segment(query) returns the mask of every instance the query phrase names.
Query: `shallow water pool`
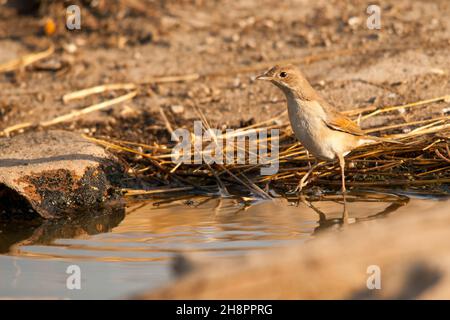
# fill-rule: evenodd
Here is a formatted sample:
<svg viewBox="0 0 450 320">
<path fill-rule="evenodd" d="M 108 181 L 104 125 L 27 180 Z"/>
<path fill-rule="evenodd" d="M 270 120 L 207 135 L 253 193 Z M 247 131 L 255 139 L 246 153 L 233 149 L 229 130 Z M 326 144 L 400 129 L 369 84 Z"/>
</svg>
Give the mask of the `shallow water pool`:
<svg viewBox="0 0 450 320">
<path fill-rule="evenodd" d="M 154 289 L 168 283 L 172 278 L 173 259 L 177 254 L 205 255 L 213 259 L 226 259 L 231 256 L 243 255 L 253 251 L 264 250 L 299 242 L 312 241 L 324 231 L 343 232 L 357 223 L 375 223 L 379 219 L 388 219 L 392 215 L 402 215 L 417 210 L 424 212 L 443 205 L 441 198 L 408 194 L 394 193 L 359 192 L 348 194 L 345 207 L 341 195 L 329 195 L 314 199 L 288 199 L 280 198 L 273 201 L 259 201 L 234 198 L 222 198 L 195 196 L 158 200 L 144 200 L 129 202 L 125 215 L 103 217 L 74 222 L 44 223 L 28 228 L 21 229 L 3 225 L 0 236 L 2 254 L 0 254 L 0 298 L 87 299 L 125 298 L 144 290 Z M 66 271 L 70 265 L 77 265 L 81 273 L 81 289 L 68 289 L 67 280 L 70 275 Z"/>
</svg>

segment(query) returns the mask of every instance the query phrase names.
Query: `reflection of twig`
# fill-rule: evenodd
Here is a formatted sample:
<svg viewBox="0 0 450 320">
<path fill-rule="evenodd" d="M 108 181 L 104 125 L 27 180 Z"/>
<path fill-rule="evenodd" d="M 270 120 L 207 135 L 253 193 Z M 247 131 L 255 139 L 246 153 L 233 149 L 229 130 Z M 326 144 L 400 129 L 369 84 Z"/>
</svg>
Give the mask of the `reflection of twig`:
<svg viewBox="0 0 450 320">
<path fill-rule="evenodd" d="M 299 198 L 299 200 L 307 206 L 315 211 L 319 216 L 319 223 L 327 221 L 327 218 L 325 213 L 313 205 L 312 202 L 306 200 L 302 194 L 301 194 Z"/>
<path fill-rule="evenodd" d="M 395 211 L 399 208 L 405 205 L 406 205 L 407 202 L 409 202 L 409 197 L 407 200 L 403 202 L 399 202 L 391 203 L 388 207 L 381 211 L 373 215 L 363 218 L 356 218 L 357 221 L 362 221 L 371 220 L 375 218 L 379 218 L 380 217 L 385 216 Z"/>
<path fill-rule="evenodd" d="M 217 203 L 215 207 L 214 206 L 214 211 L 215 215 L 221 214 L 220 213 L 220 212 L 222 208 L 223 200 L 220 196 L 217 201 Z"/>
<path fill-rule="evenodd" d="M 172 204 L 176 202 L 177 201 L 179 201 L 187 199 L 192 200 L 193 196 L 190 194 L 185 194 L 187 195 L 182 195 L 175 197 L 169 197 L 168 199 L 164 199 L 156 202 L 153 202 L 153 206 L 159 208 L 157 209 L 161 209 L 164 208 L 160 205 L 168 204 Z"/>
<path fill-rule="evenodd" d="M 143 202 L 139 204 L 135 207 L 133 208 L 128 208 L 126 214 L 129 215 L 139 210 L 148 205 L 150 204 L 147 202 Z"/>
</svg>

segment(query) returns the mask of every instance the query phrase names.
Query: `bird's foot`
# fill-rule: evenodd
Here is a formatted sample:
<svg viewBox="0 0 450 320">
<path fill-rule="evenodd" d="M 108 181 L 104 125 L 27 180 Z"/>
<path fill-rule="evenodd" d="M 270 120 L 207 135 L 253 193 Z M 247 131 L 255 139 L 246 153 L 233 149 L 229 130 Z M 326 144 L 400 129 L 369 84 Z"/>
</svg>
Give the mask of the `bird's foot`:
<svg viewBox="0 0 450 320">
<path fill-rule="evenodd" d="M 286 192 L 287 195 L 290 195 L 297 194 L 298 191 L 299 193 L 300 189 L 298 186 L 295 188 L 291 189 L 287 191 Z"/>
<path fill-rule="evenodd" d="M 287 191 L 286 194 L 296 194 L 302 191 L 305 186 L 309 183 L 306 182 L 302 180 L 304 179 L 302 179 L 297 186 L 293 189 Z"/>
</svg>

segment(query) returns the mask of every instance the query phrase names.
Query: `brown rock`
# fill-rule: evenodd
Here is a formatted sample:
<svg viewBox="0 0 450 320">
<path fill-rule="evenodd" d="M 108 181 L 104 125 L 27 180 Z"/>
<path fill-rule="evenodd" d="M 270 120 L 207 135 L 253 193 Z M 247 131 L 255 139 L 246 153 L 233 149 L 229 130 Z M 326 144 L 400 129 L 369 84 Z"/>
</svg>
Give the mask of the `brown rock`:
<svg viewBox="0 0 450 320">
<path fill-rule="evenodd" d="M 107 202 L 113 199 L 118 199 L 118 193 L 114 192 L 113 183 L 119 181 L 122 169 L 113 156 L 108 153 L 101 147 L 85 139 L 78 134 L 64 131 L 50 131 L 48 132 L 29 133 L 10 138 L 0 139 L 0 217 L 6 215 L 27 213 L 34 211 L 44 218 L 54 218 L 69 215 L 79 214 L 88 210 L 94 212 L 103 208 Z"/>
</svg>

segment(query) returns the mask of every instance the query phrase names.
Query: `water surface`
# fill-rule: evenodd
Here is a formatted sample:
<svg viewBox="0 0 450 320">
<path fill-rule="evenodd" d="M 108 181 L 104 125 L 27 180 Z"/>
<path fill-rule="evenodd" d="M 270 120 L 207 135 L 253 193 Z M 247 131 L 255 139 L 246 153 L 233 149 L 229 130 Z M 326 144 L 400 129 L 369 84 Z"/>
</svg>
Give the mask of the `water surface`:
<svg viewBox="0 0 450 320">
<path fill-rule="evenodd" d="M 129 203 L 125 215 L 102 217 L 79 222 L 52 223 L 48 222 L 23 230 L 2 226 L 0 239 L 3 252 L 0 256 L 0 298 L 52 298 L 88 299 L 123 298 L 145 289 L 152 289 L 166 284 L 173 278 L 171 270 L 174 257 L 179 254 L 203 255 L 213 259 L 226 259 L 231 256 L 243 255 L 253 251 L 264 250 L 295 243 L 301 243 L 321 236 L 321 231 L 342 232 L 356 223 L 368 223 L 417 210 L 425 212 L 449 203 L 434 198 L 368 192 L 350 194 L 344 208 L 341 195 L 330 195 L 313 202 L 281 199 L 274 201 L 256 201 L 249 199 L 219 198 L 192 196 L 188 198 L 164 200 L 148 200 Z M 70 265 L 78 265 L 81 271 L 81 290 L 69 290 L 66 286 L 67 275 L 66 270 Z"/>
</svg>

